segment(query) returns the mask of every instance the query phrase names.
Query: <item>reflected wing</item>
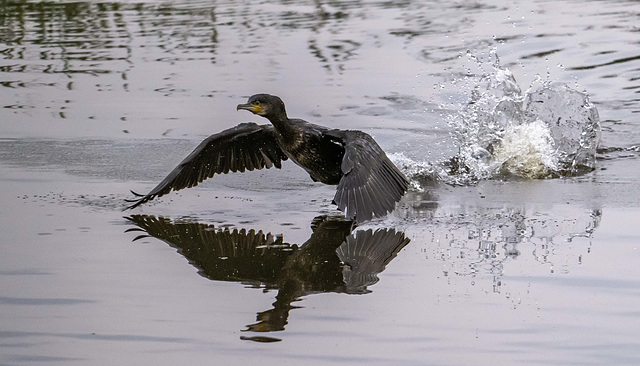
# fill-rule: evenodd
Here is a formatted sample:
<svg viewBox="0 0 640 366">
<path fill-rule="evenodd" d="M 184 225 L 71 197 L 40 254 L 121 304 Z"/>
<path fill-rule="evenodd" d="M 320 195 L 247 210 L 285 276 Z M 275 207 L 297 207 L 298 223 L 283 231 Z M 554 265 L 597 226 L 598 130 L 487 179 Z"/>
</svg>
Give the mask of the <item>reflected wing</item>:
<svg viewBox="0 0 640 366">
<path fill-rule="evenodd" d="M 283 242 L 281 238 L 277 238 L 270 234 L 265 235 L 262 231 L 217 229 L 212 225 L 187 222 L 172 222 L 165 218 L 158 218 L 147 215 L 131 215 L 128 219 L 138 227 L 127 230 L 143 232 L 133 240 L 149 237 L 154 237 L 163 241 L 175 248 L 197 269 L 202 276 L 214 280 L 251 282 L 257 285 L 261 283 L 273 285 L 289 257 L 297 251 L 297 247 Z"/>
<path fill-rule="evenodd" d="M 371 136 L 361 131 L 349 131 L 333 130 L 326 133 L 341 140 L 344 146 L 345 152 L 341 167 L 343 175 L 338 185 L 334 201 L 340 210 L 346 210 L 347 219 L 355 219 L 359 223 L 369 220 L 373 217 L 382 217 L 394 209 L 395 205 L 402 197 L 408 188 L 409 182 L 393 163 L 389 160 L 384 152 Z"/>
<path fill-rule="evenodd" d="M 392 229 L 379 229 L 374 232 L 370 229 L 365 231 L 358 231 L 347 237 L 346 241 L 336 250 L 337 255 L 345 265 L 343 272 L 343 279 L 347 287 L 347 293 L 364 293 L 369 292 L 366 287 L 377 283 L 379 279 L 377 274 L 382 272 L 390 261 L 396 257 L 397 253 L 408 244 L 410 240 L 401 232 L 397 232 Z"/>
<path fill-rule="evenodd" d="M 173 190 L 178 190 L 195 186 L 204 180 L 216 174 L 258 169 L 276 167 L 281 169 L 281 162 L 287 158 L 278 145 L 275 131 L 272 125 L 258 125 L 254 123 L 244 123 L 213 135 L 203 141 L 151 191 L 147 195 L 142 195 L 132 192 L 140 198 L 126 201 L 135 203 L 126 209 L 134 208 L 148 201 L 166 194 Z"/>
</svg>

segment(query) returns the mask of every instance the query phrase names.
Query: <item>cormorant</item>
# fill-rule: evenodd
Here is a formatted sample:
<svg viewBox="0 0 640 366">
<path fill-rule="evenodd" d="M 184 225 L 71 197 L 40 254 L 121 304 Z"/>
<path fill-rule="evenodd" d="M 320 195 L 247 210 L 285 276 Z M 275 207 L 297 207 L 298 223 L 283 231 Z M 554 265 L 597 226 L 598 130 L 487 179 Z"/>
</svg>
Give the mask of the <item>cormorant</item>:
<svg viewBox="0 0 640 366">
<path fill-rule="evenodd" d="M 281 162 L 289 158 L 308 172 L 312 180 L 338 186 L 333 201 L 341 211 L 345 211 L 346 217 L 360 223 L 376 217 L 382 217 L 392 210 L 408 188 L 409 182 L 370 135 L 360 131 L 331 129 L 298 119 L 291 119 L 287 116 L 284 103 L 279 97 L 267 94 L 257 94 L 250 97 L 247 103 L 238 105 L 236 110 L 246 110 L 268 119 L 272 125 L 260 125 L 253 123 L 244 123 L 208 137 L 155 187 L 146 196 L 133 192 L 139 198 L 126 201 L 135 203 L 127 208 L 134 208 L 146 202 L 175 190 L 192 187 L 215 174 L 275 167 L 281 168 Z"/>
</svg>

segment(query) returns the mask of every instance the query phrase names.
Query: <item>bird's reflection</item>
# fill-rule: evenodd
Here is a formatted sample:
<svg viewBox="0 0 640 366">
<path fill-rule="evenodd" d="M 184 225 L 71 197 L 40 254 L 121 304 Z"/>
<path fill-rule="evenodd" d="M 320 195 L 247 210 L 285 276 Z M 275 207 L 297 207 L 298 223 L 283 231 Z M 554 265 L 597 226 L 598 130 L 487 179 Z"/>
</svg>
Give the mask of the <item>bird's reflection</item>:
<svg viewBox="0 0 640 366">
<path fill-rule="evenodd" d="M 284 330 L 291 309 L 296 308 L 291 303 L 310 293 L 331 292 L 358 294 L 370 292 L 369 287 L 378 281 L 377 274 L 383 271 L 385 267 L 409 241 L 404 234 L 393 229 L 355 230 L 354 222 L 341 217 L 319 216 L 311 222 L 312 236 L 301 245 L 285 243 L 282 237 L 259 231 L 240 229 L 220 229 L 208 224 L 188 222 L 173 222 L 168 219 L 145 215 L 133 215 L 126 218 L 138 227 L 126 230 L 143 232 L 133 241 L 148 237 L 154 237 L 164 241 L 176 249 L 205 277 L 212 280 L 240 282 L 255 287 L 278 290 L 272 309 L 258 313 L 256 323 L 247 326 L 247 331 L 264 332 Z M 242 337 L 258 341 L 274 341 L 269 337 Z"/>
</svg>

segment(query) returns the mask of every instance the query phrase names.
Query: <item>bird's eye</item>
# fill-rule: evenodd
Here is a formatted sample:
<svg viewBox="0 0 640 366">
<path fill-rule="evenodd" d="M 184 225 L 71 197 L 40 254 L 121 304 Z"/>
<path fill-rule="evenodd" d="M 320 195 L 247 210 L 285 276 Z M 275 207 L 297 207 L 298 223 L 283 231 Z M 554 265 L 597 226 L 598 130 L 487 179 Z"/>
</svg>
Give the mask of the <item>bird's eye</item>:
<svg viewBox="0 0 640 366">
<path fill-rule="evenodd" d="M 260 101 L 256 101 L 255 100 L 254 105 L 259 106 L 260 106 L 261 102 L 260 104 Z"/>
</svg>

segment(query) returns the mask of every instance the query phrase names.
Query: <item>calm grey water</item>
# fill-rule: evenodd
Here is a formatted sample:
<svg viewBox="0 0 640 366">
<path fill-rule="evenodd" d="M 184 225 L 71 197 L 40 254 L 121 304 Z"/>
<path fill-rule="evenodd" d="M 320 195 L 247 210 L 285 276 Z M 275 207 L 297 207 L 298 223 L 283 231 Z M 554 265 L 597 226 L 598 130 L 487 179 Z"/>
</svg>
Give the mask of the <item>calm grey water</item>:
<svg viewBox="0 0 640 366">
<path fill-rule="evenodd" d="M 640 141 L 640 4 L 636 1 L 536 1 L 496 2 L 381 1 L 181 2 L 0 2 L 0 248 L 0 365 L 62 364 L 66 365 L 287 364 L 443 365 L 488 364 L 637 365 L 640 361 L 640 266 L 640 194 L 638 161 Z M 562 82 L 587 93 L 599 111 L 603 132 L 595 171 L 578 177 L 541 180 L 488 180 L 460 188 L 443 184 L 408 194 L 394 214 L 349 232 L 337 221 L 314 218 L 338 213 L 331 204 L 333 188 L 314 184 L 293 163 L 276 170 L 217 177 L 194 189 L 172 194 L 133 212 L 120 212 L 130 190 L 148 191 L 205 136 L 246 121 L 264 122 L 234 108 L 252 94 L 265 91 L 283 97 L 290 115 L 337 128 L 361 129 L 373 135 L 388 153 L 401 153 L 415 161 L 436 162 L 458 152 L 445 118 L 469 100 L 474 83 L 487 68 L 493 48 L 524 90 L 539 79 Z M 363 242 L 376 243 L 373 255 L 357 257 L 354 247 Z M 233 243 L 245 243 L 253 252 L 233 251 Z M 274 250 L 254 246 L 276 242 Z"/>
</svg>

